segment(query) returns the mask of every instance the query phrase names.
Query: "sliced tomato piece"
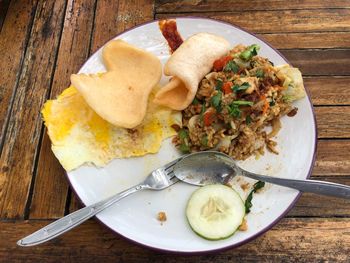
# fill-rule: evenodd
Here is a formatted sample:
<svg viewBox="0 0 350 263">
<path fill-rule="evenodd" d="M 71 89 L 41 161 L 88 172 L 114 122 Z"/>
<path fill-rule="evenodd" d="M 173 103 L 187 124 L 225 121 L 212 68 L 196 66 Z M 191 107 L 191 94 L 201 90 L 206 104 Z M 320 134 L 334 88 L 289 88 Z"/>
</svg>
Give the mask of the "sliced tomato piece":
<svg viewBox="0 0 350 263">
<path fill-rule="evenodd" d="M 229 61 L 233 58 L 230 56 L 225 56 L 221 58 L 215 61 L 214 60 L 213 67 L 215 71 L 220 71 L 224 68 L 228 61 Z"/>
<path fill-rule="evenodd" d="M 223 85 L 222 89 L 225 95 L 228 94 L 232 93 L 233 92 L 232 88 L 233 84 L 232 82 L 225 82 Z"/>
<path fill-rule="evenodd" d="M 215 118 L 215 113 L 211 111 L 208 111 L 204 113 L 203 117 L 203 121 L 205 126 L 209 126 L 214 122 Z"/>
</svg>

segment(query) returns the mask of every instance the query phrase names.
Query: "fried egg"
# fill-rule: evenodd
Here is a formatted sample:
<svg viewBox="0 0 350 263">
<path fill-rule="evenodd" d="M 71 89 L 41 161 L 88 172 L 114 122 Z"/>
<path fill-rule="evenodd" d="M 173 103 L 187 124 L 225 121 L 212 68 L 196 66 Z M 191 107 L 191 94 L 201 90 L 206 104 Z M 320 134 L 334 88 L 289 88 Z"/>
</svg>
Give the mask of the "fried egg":
<svg viewBox="0 0 350 263">
<path fill-rule="evenodd" d="M 162 106 L 157 105 L 152 102 L 154 98 L 155 90 L 151 93 L 148 102 L 147 112 L 142 124 L 133 129 L 128 129 L 115 126 L 103 119 L 91 109 L 82 96 L 75 87 L 71 86 L 65 90 L 54 100 L 48 100 L 45 104 L 42 110 L 42 115 L 52 143 L 52 150 L 64 168 L 68 171 L 75 169 L 84 164 L 94 165 L 99 167 L 104 166 L 114 158 L 123 158 L 141 156 L 150 153 L 155 153 L 159 151 L 162 141 L 167 138 L 176 134 L 176 132 L 171 126 L 176 124 L 181 126 L 181 113 Z"/>
</svg>

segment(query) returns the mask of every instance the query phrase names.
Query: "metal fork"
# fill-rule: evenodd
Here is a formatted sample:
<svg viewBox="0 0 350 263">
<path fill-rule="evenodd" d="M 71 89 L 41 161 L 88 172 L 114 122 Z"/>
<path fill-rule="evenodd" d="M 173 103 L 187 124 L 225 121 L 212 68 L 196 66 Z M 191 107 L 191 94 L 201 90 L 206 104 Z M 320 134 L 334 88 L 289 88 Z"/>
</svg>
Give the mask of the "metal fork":
<svg viewBox="0 0 350 263">
<path fill-rule="evenodd" d="M 28 236 L 18 241 L 16 245 L 23 246 L 32 246 L 40 244 L 50 240 L 66 232 L 79 225 L 100 212 L 122 199 L 132 194 L 144 189 L 157 190 L 162 190 L 174 184 L 179 181 L 175 176 L 173 172 L 173 166 L 184 157 L 181 157 L 151 172 L 143 182 L 128 189 L 112 196 L 99 202 L 76 211 L 50 224 Z"/>
</svg>

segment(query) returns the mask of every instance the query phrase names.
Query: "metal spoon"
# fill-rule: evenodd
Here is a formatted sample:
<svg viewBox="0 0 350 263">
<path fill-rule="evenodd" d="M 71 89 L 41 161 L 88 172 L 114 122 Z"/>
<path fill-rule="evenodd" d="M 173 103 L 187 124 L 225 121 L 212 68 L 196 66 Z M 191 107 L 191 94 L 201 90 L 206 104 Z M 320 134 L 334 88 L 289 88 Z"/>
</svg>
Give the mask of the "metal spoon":
<svg viewBox="0 0 350 263">
<path fill-rule="evenodd" d="M 177 178 L 187 183 L 199 186 L 210 184 L 219 183 L 224 184 L 230 181 L 234 177 L 238 175 L 290 188 L 296 189 L 302 192 L 310 192 L 312 193 L 350 199 L 350 187 L 345 185 L 327 182 L 312 180 L 307 180 L 287 179 L 261 175 L 255 174 L 247 171 L 239 167 L 231 157 L 223 153 L 214 151 L 204 151 L 206 152 L 201 152 L 190 154 L 185 157 L 174 166 L 174 173 Z"/>
</svg>

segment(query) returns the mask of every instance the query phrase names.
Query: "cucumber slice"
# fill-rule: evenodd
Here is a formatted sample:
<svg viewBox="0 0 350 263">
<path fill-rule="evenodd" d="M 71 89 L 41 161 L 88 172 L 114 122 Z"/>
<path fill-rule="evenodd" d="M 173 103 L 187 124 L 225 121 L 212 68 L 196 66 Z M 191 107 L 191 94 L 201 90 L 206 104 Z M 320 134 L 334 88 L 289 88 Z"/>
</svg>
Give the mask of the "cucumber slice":
<svg viewBox="0 0 350 263">
<path fill-rule="evenodd" d="M 235 232 L 242 223 L 245 215 L 245 208 L 244 203 L 238 193 L 230 187 L 219 184 L 214 184 L 201 187 L 192 194 L 188 202 L 186 210 L 186 215 L 189 223 L 194 232 L 206 239 L 212 240 L 225 239 L 235 233 Z"/>
</svg>

